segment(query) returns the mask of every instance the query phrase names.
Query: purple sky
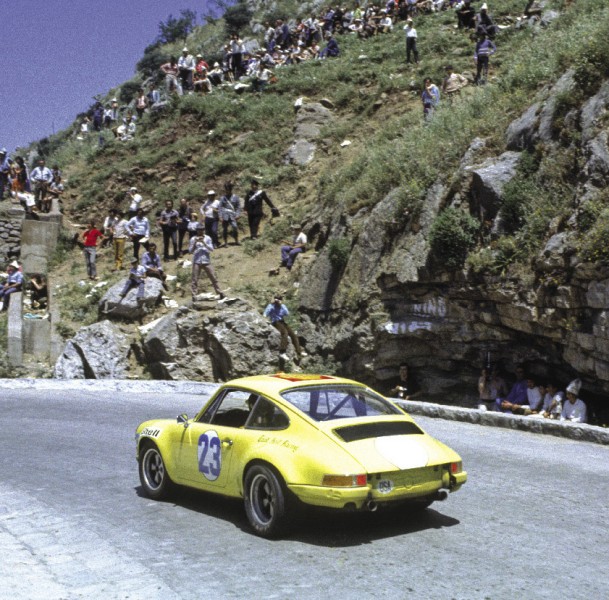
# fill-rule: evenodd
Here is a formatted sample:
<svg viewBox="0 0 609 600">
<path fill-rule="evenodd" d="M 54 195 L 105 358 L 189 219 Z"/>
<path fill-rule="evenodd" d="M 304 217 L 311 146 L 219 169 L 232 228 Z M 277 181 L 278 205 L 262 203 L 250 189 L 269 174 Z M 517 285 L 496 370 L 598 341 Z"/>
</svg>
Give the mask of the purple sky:
<svg viewBox="0 0 609 600">
<path fill-rule="evenodd" d="M 5 146 L 9 152 L 66 127 L 93 102 L 93 95 L 103 93 L 135 75 L 135 67 L 145 48 L 158 36 L 158 24 L 169 16 L 179 17 L 182 9 L 194 9 L 199 17 L 205 8 L 206 0 L 23 0 L 16 2 L 4 0 L 0 12 L 1 16 L 0 55 L 3 62 L 0 79 L 0 147 Z"/>
</svg>

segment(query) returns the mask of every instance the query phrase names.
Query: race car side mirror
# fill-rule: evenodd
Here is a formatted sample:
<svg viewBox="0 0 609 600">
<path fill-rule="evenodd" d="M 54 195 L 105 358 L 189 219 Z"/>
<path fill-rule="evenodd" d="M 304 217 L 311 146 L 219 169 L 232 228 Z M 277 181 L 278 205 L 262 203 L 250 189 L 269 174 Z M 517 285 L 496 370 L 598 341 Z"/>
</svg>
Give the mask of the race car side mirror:
<svg viewBox="0 0 609 600">
<path fill-rule="evenodd" d="M 189 426 L 188 421 L 188 415 L 185 413 L 181 413 L 183 414 L 178 415 L 177 420 L 178 423 L 184 423 L 185 428 L 187 428 Z"/>
</svg>

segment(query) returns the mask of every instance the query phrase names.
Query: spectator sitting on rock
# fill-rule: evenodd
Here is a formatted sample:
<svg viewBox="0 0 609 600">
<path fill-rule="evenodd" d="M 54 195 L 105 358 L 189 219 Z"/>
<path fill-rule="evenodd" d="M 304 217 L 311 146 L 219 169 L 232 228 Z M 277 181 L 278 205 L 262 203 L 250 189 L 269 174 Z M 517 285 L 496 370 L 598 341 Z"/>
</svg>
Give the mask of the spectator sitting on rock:
<svg viewBox="0 0 609 600">
<path fill-rule="evenodd" d="M 544 396 L 542 408 L 539 414 L 542 417 L 552 419 L 559 419 L 561 415 L 564 401 L 564 395 L 562 391 L 559 391 L 555 381 L 549 381 L 546 386 L 546 392 Z"/>
<path fill-rule="evenodd" d="M 161 260 L 156 250 L 156 244 L 150 243 L 148 247 L 148 251 L 143 254 L 141 262 L 146 271 L 146 276 L 158 279 L 162 282 L 163 289 L 167 292 L 166 275 L 162 267 Z"/>
<path fill-rule="evenodd" d="M 264 312 L 264 316 L 270 319 L 271 324 L 278 330 L 281 336 L 280 341 L 280 357 L 286 361 L 290 359 L 286 352 L 288 345 L 288 337 L 292 341 L 297 355 L 296 362 L 299 362 L 300 357 L 308 356 L 301 348 L 298 338 L 292 329 L 284 320 L 289 314 L 287 307 L 282 303 L 283 297 L 276 294 L 271 303 L 268 304 Z"/>
<path fill-rule="evenodd" d="M 586 405 L 578 396 L 581 386 L 581 379 L 574 379 L 566 389 L 566 394 L 567 400 L 564 402 L 560 418 L 561 421 L 567 421 L 579 423 L 585 423 L 587 420 L 587 410 Z"/>
<path fill-rule="evenodd" d="M 52 201 L 55 199 L 59 200 L 65 189 L 63 184 L 62 179 L 60 174 L 55 174 L 52 182 L 49 187 L 47 195 L 43 202 L 42 208 L 43 212 L 48 213 L 51 211 L 52 205 Z"/>
<path fill-rule="evenodd" d="M 307 237 L 300 224 L 293 224 L 291 227 L 293 236 L 291 240 L 282 240 L 281 253 L 281 267 L 285 267 L 290 271 L 298 255 L 306 251 Z"/>
<path fill-rule="evenodd" d="M 513 385 L 509 393 L 505 398 L 501 396 L 497 397 L 495 404 L 496 410 L 505 412 L 511 410 L 513 406 L 519 407 L 528 404 L 528 399 L 527 392 L 528 386 L 524 368 L 522 365 L 518 365 L 515 371 L 516 377 L 516 381 Z"/>
<path fill-rule="evenodd" d="M 121 302 L 132 288 L 137 287 L 136 300 L 138 304 L 144 302 L 145 287 L 146 269 L 143 265 L 139 264 L 137 259 L 133 258 L 131 261 L 131 266 L 128 278 L 123 289 L 119 295 Z"/>
<path fill-rule="evenodd" d="M 520 411 L 524 414 L 527 415 L 537 414 L 542 407 L 543 401 L 543 393 L 537 385 L 533 377 L 529 376 L 527 379 L 527 404 L 521 407 Z M 514 406 L 511 412 L 519 412 Z"/>
<path fill-rule="evenodd" d="M 205 95 L 212 93 L 212 84 L 207 74 L 207 70 L 203 69 L 203 70 L 199 72 L 195 72 L 193 82 L 193 87 L 195 92 L 199 92 Z"/>
<path fill-rule="evenodd" d="M 8 308 L 10 298 L 10 294 L 22 291 L 23 280 L 23 276 L 18 263 L 15 261 L 10 263 L 7 269 L 8 276 L 4 284 L 0 285 L 0 298 L 2 301 L 1 311 L 6 311 Z"/>
<path fill-rule="evenodd" d="M 257 92 L 262 92 L 267 87 L 271 80 L 273 76 L 273 72 L 269 69 L 265 67 L 263 63 L 259 63 L 257 71 L 253 74 L 252 79 L 252 91 Z"/>
</svg>

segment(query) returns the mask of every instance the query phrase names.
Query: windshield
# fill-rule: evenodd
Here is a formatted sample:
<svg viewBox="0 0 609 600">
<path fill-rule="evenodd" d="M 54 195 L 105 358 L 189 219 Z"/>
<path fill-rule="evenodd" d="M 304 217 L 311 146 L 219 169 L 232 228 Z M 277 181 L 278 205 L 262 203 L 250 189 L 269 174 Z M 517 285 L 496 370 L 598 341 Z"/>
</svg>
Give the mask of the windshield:
<svg viewBox="0 0 609 600">
<path fill-rule="evenodd" d="M 282 398 L 317 421 L 323 421 L 346 418 L 403 414 L 399 409 L 369 390 L 359 387 L 345 385 L 343 386 L 325 386 L 298 388 L 285 391 L 281 394 Z"/>
</svg>

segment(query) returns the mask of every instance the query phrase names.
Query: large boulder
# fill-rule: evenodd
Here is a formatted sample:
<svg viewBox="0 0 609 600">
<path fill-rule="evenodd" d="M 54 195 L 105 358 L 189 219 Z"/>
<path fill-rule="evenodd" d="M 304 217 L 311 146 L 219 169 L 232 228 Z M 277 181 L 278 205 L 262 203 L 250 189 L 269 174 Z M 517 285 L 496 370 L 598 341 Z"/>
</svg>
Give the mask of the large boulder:
<svg viewBox="0 0 609 600">
<path fill-rule="evenodd" d="M 80 329 L 76 336 L 67 342 L 63 352 L 55 364 L 54 378 L 67 379 L 103 379 L 124 378 L 127 371 L 128 364 L 129 344 L 127 339 L 113 324 L 106 320 Z"/>
<path fill-rule="evenodd" d="M 477 213 L 491 219 L 495 218 L 501 206 L 503 190 L 506 184 L 516 176 L 517 167 L 521 157 L 521 153 L 508 151 L 498 157 L 487 160 L 480 166 L 472 170 L 473 177 L 472 182 L 472 193 L 473 207 Z"/>
<path fill-rule="evenodd" d="M 279 334 L 257 310 L 241 299 L 230 305 L 209 301 L 183 307 L 160 320 L 144 339 L 143 346 L 146 362 L 155 377 L 165 379 L 192 379 L 212 381 L 224 380 L 252 374 L 273 372 L 284 367 L 279 358 Z"/>
<path fill-rule="evenodd" d="M 537 103 L 530 106 L 519 118 L 515 120 L 508 126 L 506 134 L 506 143 L 508 150 L 515 151 L 520 151 L 531 148 L 534 142 L 536 130 L 538 123 L 538 115 L 541 105 Z"/>
<path fill-rule="evenodd" d="M 145 282 L 145 290 L 142 302 L 137 302 L 137 288 L 131 288 L 123 300 L 120 295 L 126 283 L 126 279 L 121 281 L 110 288 L 99 302 L 99 310 L 100 314 L 109 318 L 118 318 L 132 321 L 141 319 L 148 311 L 160 303 L 163 292 L 162 282 L 155 278 L 147 278 Z"/>
</svg>

